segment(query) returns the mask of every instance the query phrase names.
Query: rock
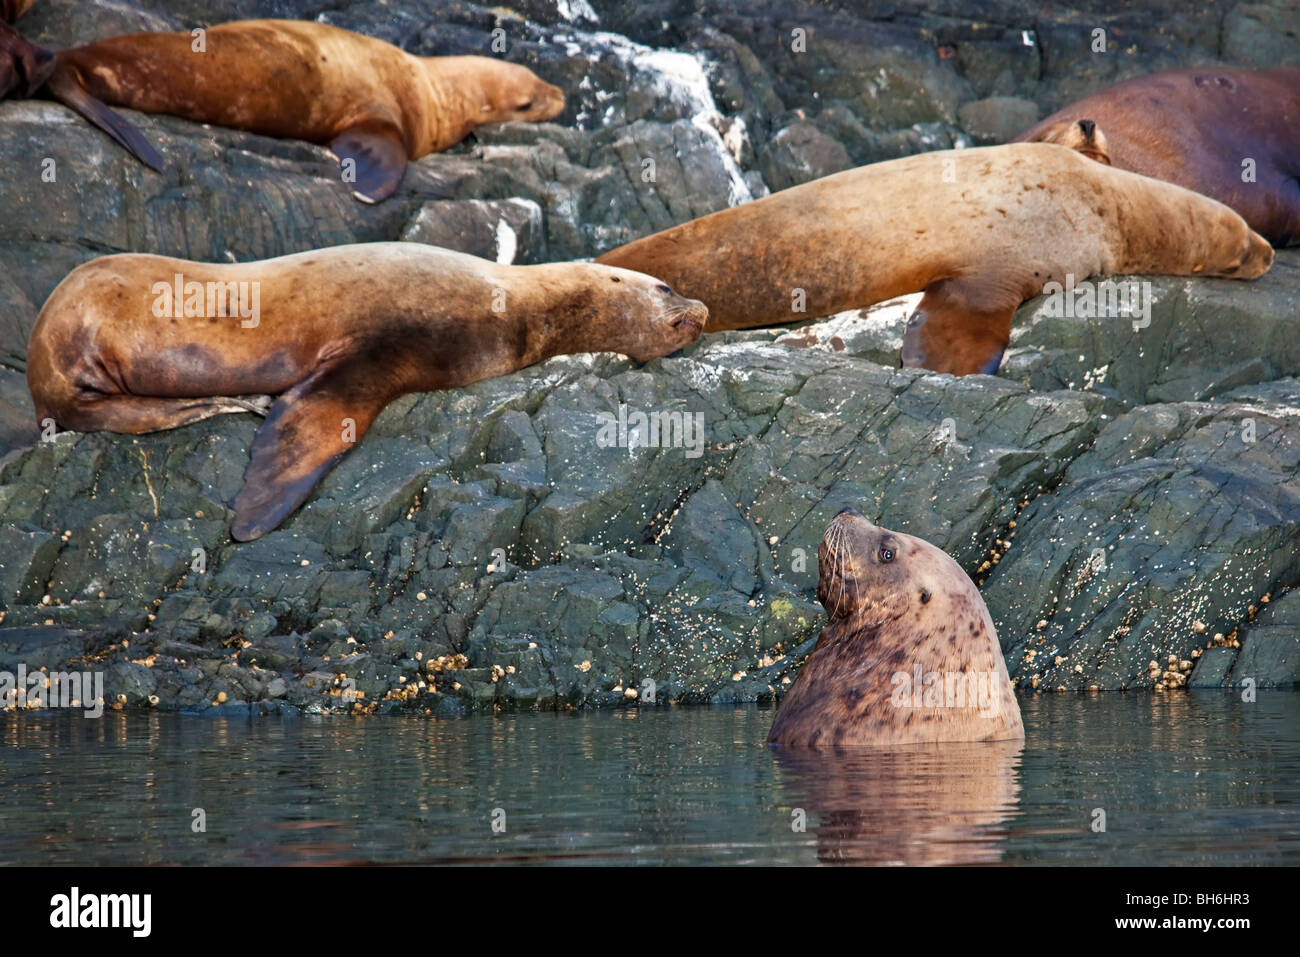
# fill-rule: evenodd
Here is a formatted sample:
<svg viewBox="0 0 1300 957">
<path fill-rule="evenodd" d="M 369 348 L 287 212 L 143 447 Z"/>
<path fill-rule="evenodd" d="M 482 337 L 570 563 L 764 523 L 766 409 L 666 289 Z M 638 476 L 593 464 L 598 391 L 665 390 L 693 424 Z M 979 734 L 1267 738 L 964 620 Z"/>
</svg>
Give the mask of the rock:
<svg viewBox="0 0 1300 957">
<path fill-rule="evenodd" d="M 1104 689 L 1151 686 L 1146 663 L 1175 654 L 1182 660 L 1205 641 L 1192 626 L 1201 621 L 1204 633 L 1230 633 L 1247 619 L 1248 609 L 1261 595 L 1291 585 L 1300 573 L 1300 487 L 1294 482 L 1300 463 L 1300 426 L 1289 403 L 1235 401 L 1228 403 L 1181 403 L 1140 407 L 1109 421 L 1086 452 L 1071 463 L 1059 488 L 1029 504 L 1018 516 L 1019 537 L 989 578 L 984 594 L 999 632 L 1014 681 L 1080 690 L 1093 683 Z M 1248 436 L 1242 433 L 1246 417 L 1254 422 Z"/>
<path fill-rule="evenodd" d="M 1224 684 L 1237 657 L 1237 651 L 1229 646 L 1216 646 L 1204 649 L 1190 677 L 1188 687 L 1193 688 L 1217 687 Z"/>
<path fill-rule="evenodd" d="M 1293 689 L 1300 683 L 1300 590 L 1293 589 L 1266 604 L 1255 618 L 1240 630 L 1240 651 L 1233 666 L 1228 683 L 1240 687 L 1248 678 L 1257 687 L 1273 687 Z"/>
<path fill-rule="evenodd" d="M 854 165 L 844 146 L 821 131 L 809 121 L 800 121 L 777 132 L 761 151 L 760 164 L 764 180 L 771 189 L 778 190 L 797 185 L 850 168 Z"/>
<path fill-rule="evenodd" d="M 25 375 L 0 365 L 0 457 L 13 449 L 25 447 L 34 443 L 39 435 L 34 408 L 27 386 Z"/>
<path fill-rule="evenodd" d="M 1268 3 L 1241 3 L 1226 12 L 1223 28 L 1223 61 L 1243 67 L 1269 68 L 1300 64 L 1300 11 L 1293 4 L 1282 2 Z"/>
<path fill-rule="evenodd" d="M 1131 404 L 1209 399 L 1241 386 L 1300 375 L 1300 338 L 1292 334 L 1295 316 L 1300 309 L 1300 249 L 1278 250 L 1271 270 L 1255 282 L 1167 277 L 1135 277 L 1151 300 L 1150 316 L 1065 316 L 1064 303 L 1042 296 L 1023 304 L 1014 321 L 1010 347 L 999 374 L 1042 388 L 1090 388 Z"/>
<path fill-rule="evenodd" d="M 538 248 L 542 241 L 542 209 L 535 201 L 521 199 L 493 200 L 432 201 L 424 203 L 399 235 L 401 240 L 452 248 L 504 264 L 520 264 L 544 261 L 544 251 Z"/>
<path fill-rule="evenodd" d="M 1035 124 L 1039 118 L 1038 106 L 1032 101 L 1016 97 L 992 97 L 987 99 L 966 103 L 958 110 L 958 119 L 962 127 L 971 134 L 975 141 L 982 145 L 1008 142 L 1018 134 Z"/>
<path fill-rule="evenodd" d="M 15 526 L 0 527 L 0 553 L 4 556 L 0 571 L 0 598 L 7 604 L 38 604 L 45 593 L 50 572 L 59 553 L 60 541 L 53 533 L 42 531 L 25 531 Z"/>
</svg>

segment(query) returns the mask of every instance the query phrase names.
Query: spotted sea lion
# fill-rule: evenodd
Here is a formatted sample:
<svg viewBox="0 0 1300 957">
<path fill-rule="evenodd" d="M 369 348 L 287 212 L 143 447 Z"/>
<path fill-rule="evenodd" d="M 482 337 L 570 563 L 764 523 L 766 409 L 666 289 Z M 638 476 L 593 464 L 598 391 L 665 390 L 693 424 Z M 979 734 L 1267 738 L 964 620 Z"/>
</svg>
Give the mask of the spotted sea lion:
<svg viewBox="0 0 1300 957">
<path fill-rule="evenodd" d="M 1015 141 L 1070 142 L 1086 135 L 1082 128 L 1100 128 L 1105 137 L 1105 161 L 1118 168 L 1175 183 L 1224 203 L 1240 213 L 1251 227 L 1278 247 L 1300 242 L 1300 67 L 1254 70 L 1206 67 L 1154 73 L 1122 82 L 1065 107 L 1015 137 Z"/>
<path fill-rule="evenodd" d="M 109 38 L 49 55 L 8 29 L 8 43 L 0 38 L 0 92 L 8 85 L 26 96 L 43 82 L 55 96 L 104 129 L 148 165 L 160 169 L 163 160 L 136 129 L 107 107 L 120 106 L 151 113 L 164 113 L 270 136 L 295 138 L 328 145 L 340 161 L 343 176 L 359 199 L 373 203 L 388 197 L 399 185 L 407 162 L 454 145 L 480 125 L 510 120 L 544 121 L 563 111 L 564 94 L 521 65 L 481 56 L 418 57 L 385 42 L 323 23 L 287 20 L 245 20 L 210 27 L 200 37 L 187 32 L 145 32 Z"/>
<path fill-rule="evenodd" d="M 1025 143 L 975 149 L 930 152 L 845 171 L 686 223 L 609 251 L 595 261 L 654 274 L 710 307 L 708 331 L 778 324 L 867 306 L 921 290 L 925 294 L 910 319 L 903 345 L 902 364 L 958 374 L 997 370 L 1017 307 L 1049 283 L 1112 274 L 1167 274 L 1255 278 L 1272 262 L 1272 248 L 1229 207 L 1180 187 L 1105 166 L 1056 144 Z"/>
<path fill-rule="evenodd" d="M 462 386 L 565 353 L 615 351 L 642 362 L 671 353 L 695 340 L 708 316 L 702 304 L 679 296 L 653 277 L 583 262 L 511 267 L 423 244 L 397 242 L 339 246 L 244 264 L 207 264 L 138 253 L 102 257 L 76 268 L 53 292 L 37 318 L 28 346 L 27 377 L 39 424 L 50 420 L 62 429 L 142 433 L 185 425 L 220 413 L 245 411 L 250 405 L 232 396 L 277 395 L 253 441 L 243 487 L 234 500 L 233 538 L 248 541 L 274 528 L 299 505 L 391 400 L 406 393 Z"/>
<path fill-rule="evenodd" d="M 923 742 L 1016 740 L 1024 737 L 1020 713 L 989 612 L 974 583 L 950 556 L 924 540 L 875 526 L 854 509 L 844 509 L 831 522 L 819 548 L 818 598 L 830 619 L 780 705 L 769 736 L 771 743 L 800 747 L 829 747 Z"/>
</svg>

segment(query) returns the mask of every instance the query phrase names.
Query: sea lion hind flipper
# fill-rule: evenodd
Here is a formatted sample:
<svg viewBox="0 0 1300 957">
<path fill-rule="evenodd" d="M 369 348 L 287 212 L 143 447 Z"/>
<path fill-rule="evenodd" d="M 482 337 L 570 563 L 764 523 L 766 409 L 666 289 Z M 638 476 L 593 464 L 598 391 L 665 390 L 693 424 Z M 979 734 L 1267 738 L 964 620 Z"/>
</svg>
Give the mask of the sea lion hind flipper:
<svg viewBox="0 0 1300 957">
<path fill-rule="evenodd" d="M 45 85 L 56 65 L 54 53 L 29 41 L 8 24 L 0 21 L 0 99 L 13 94 L 20 98 L 30 97 Z"/>
<path fill-rule="evenodd" d="M 93 401 L 76 403 L 54 415 L 38 408 L 38 422 L 48 416 L 55 419 L 60 428 L 77 431 L 109 431 L 127 434 L 141 434 L 183 427 L 218 415 L 245 412 L 266 413 L 253 402 L 237 398 L 220 396 L 184 398 L 129 395 L 108 395 Z"/>
<path fill-rule="evenodd" d="M 352 187 L 355 198 L 368 203 L 377 203 L 391 196 L 401 183 L 407 163 L 407 151 L 399 131 L 385 124 L 366 124 L 349 127 L 330 142 L 330 149 L 339 160 L 343 181 Z"/>
<path fill-rule="evenodd" d="M 1023 297 L 1018 291 L 998 287 L 997 283 L 966 278 L 950 278 L 931 283 L 909 320 L 903 340 L 902 363 L 904 367 L 917 367 L 956 375 L 993 374 L 999 366 L 1009 338 L 1012 318 Z"/>
<path fill-rule="evenodd" d="M 362 436 L 391 397 L 375 367 L 365 367 L 352 356 L 322 366 L 275 401 L 253 439 L 250 462 L 244 473 L 244 484 L 231 503 L 236 513 L 231 529 L 232 538 L 241 542 L 255 539 L 274 529 L 307 499 L 322 478 Z"/>
<path fill-rule="evenodd" d="M 142 162 L 156 172 L 163 172 L 165 164 L 161 156 L 136 127 L 85 90 L 73 74 L 57 69 L 49 78 L 47 85 L 56 98 L 105 132 Z"/>
</svg>

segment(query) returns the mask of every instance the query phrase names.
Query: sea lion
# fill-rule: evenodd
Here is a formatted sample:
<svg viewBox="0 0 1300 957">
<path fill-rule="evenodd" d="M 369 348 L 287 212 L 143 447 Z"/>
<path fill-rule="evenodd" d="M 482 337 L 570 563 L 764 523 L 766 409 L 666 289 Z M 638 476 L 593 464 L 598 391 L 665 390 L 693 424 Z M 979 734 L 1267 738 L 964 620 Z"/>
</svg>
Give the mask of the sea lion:
<svg viewBox="0 0 1300 957">
<path fill-rule="evenodd" d="M 0 0 L 0 21 L 8 23 L 12 23 L 25 12 L 31 8 L 35 0 Z"/>
<path fill-rule="evenodd" d="M 1020 713 L 989 612 L 974 583 L 950 556 L 924 540 L 875 526 L 854 509 L 844 509 L 832 520 L 819 548 L 818 598 L 830 618 L 779 707 L 768 742 L 797 747 L 828 747 L 929 742 L 1018 740 L 1024 735 Z"/>
<path fill-rule="evenodd" d="M 1026 143 L 973 149 L 930 152 L 845 171 L 680 225 L 607 252 L 595 261 L 654 274 L 710 307 L 708 331 L 778 324 L 863 307 L 924 289 L 924 296 L 910 319 L 903 345 L 903 365 L 959 374 L 996 371 L 1008 340 L 1012 316 L 1022 302 L 1040 293 L 1046 283 L 1111 274 L 1169 274 L 1255 278 L 1272 264 L 1272 248 L 1228 207 L 1178 186 L 1107 167 L 1056 144 Z"/>
<path fill-rule="evenodd" d="M 44 85 L 54 67 L 54 54 L 50 51 L 35 45 L 26 40 L 10 25 L 32 5 L 33 0 L 0 0 L 0 99 L 10 96 L 29 97 Z"/>
<path fill-rule="evenodd" d="M 696 340 L 708 316 L 703 304 L 679 296 L 652 276 L 586 263 L 507 266 L 452 251 L 415 243 L 392 242 L 331 247 L 247 264 L 208 264 L 143 254 L 119 254 L 93 260 L 72 271 L 50 296 L 37 318 L 28 347 L 27 376 L 39 424 L 48 419 L 63 429 L 141 433 L 182 426 L 213 415 L 250 409 L 241 395 L 277 395 L 253 441 L 243 487 L 234 499 L 233 538 L 248 541 L 276 527 L 300 504 L 391 400 L 406 393 L 451 388 L 507 373 L 558 354 L 614 350 L 641 362 L 668 354 Z"/>
<path fill-rule="evenodd" d="M 1015 142 L 1058 142 L 1067 145 L 1084 134 L 1080 128 L 1089 125 L 1105 132 L 1104 160 L 1118 168 L 1175 183 L 1225 203 L 1242 215 L 1252 228 L 1278 247 L 1300 243 L 1300 67 L 1248 70 L 1206 67 L 1155 73 L 1122 82 L 1068 106 L 1015 137 Z"/>
<path fill-rule="evenodd" d="M 245 20 L 211 27 L 199 38 L 189 33 L 145 32 L 109 38 L 49 55 L 8 29 L 8 44 L 0 38 L 0 91 L 8 85 L 26 96 L 42 81 L 52 94 L 104 129 L 148 165 L 160 169 L 162 160 L 139 132 L 104 104 L 172 115 L 271 136 L 295 138 L 328 145 L 340 161 L 343 175 L 361 201 L 377 202 L 392 194 L 402 179 L 407 162 L 458 143 L 479 125 L 510 120 L 544 121 L 563 111 L 564 94 L 521 65 L 481 56 L 415 57 L 383 41 L 322 23 L 286 20 Z"/>
</svg>

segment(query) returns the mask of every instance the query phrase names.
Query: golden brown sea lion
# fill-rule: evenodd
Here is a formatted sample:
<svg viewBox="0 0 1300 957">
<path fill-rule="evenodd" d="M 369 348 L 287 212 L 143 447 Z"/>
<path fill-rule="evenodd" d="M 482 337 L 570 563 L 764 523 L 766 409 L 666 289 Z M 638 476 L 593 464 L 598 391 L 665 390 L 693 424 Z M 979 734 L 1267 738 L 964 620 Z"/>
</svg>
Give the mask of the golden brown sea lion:
<svg viewBox="0 0 1300 957">
<path fill-rule="evenodd" d="M 799 748 L 932 742 L 1019 740 L 1024 734 L 1020 713 L 989 612 L 974 583 L 950 556 L 923 540 L 875 526 L 853 509 L 844 509 L 832 521 L 819 548 L 818 598 L 830 618 L 780 704 L 768 741 Z"/>
<path fill-rule="evenodd" d="M 1105 155 L 1113 166 L 1177 184 L 1218 200 L 1238 211 L 1253 229 L 1278 247 L 1300 242 L 1300 67 L 1247 70 L 1208 67 L 1155 73 L 1123 82 L 1063 108 L 1016 137 L 1016 141 L 1072 143 L 1089 124 L 1105 132 Z"/>
<path fill-rule="evenodd" d="M 680 225 L 607 252 L 595 261 L 654 274 L 710 307 L 709 331 L 770 325 L 857 308 L 925 290 L 904 337 L 903 364 L 958 374 L 996 371 L 1009 336 L 1012 316 L 1022 302 L 1039 294 L 1047 283 L 1114 274 L 1167 274 L 1255 278 L 1272 262 L 1272 248 L 1228 207 L 1178 186 L 1107 167 L 1057 145 L 1034 143 L 926 153 L 845 171 Z"/>
<path fill-rule="evenodd" d="M 427 245 L 398 242 L 340 246 L 244 264 L 206 264 L 151 255 L 127 254 L 99 258 L 77 268 L 54 290 L 38 317 L 28 346 L 27 375 L 38 424 L 49 418 L 62 429 L 142 433 L 185 425 L 216 414 L 248 410 L 240 395 L 278 394 L 253 442 L 244 486 L 234 500 L 233 538 L 248 541 L 274 528 L 299 505 L 391 400 L 406 393 L 462 386 L 564 353 L 614 351 L 644 361 L 671 353 L 696 339 L 708 315 L 702 304 L 678 296 L 654 277 L 584 262 L 511 267 Z"/>
<path fill-rule="evenodd" d="M 161 113 L 277 137 L 290 137 L 328 145 L 339 159 L 344 179 L 362 201 L 376 202 L 390 196 L 400 183 L 407 162 L 458 143 L 479 125 L 509 120 L 544 121 L 563 111 L 563 93 L 520 65 L 480 56 L 417 57 L 380 40 L 321 23 L 286 20 L 246 20 L 215 26 L 199 33 L 140 33 L 115 37 L 55 53 L 48 66 L 40 58 L 42 52 L 9 29 L 8 49 L 0 38 L 0 91 L 5 90 L 5 64 L 9 63 L 10 85 L 26 95 L 42 76 L 53 95 L 94 121 L 151 167 L 160 168 L 162 160 L 140 133 L 104 104 Z"/>
</svg>

